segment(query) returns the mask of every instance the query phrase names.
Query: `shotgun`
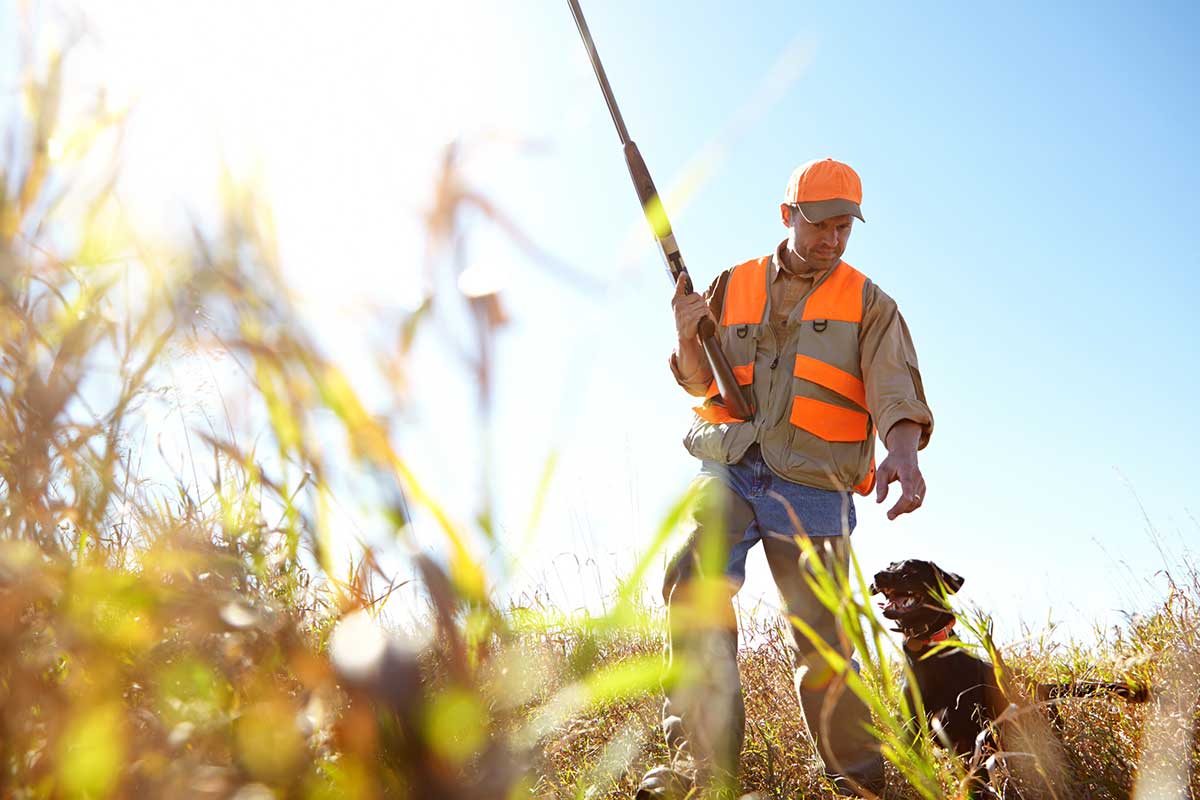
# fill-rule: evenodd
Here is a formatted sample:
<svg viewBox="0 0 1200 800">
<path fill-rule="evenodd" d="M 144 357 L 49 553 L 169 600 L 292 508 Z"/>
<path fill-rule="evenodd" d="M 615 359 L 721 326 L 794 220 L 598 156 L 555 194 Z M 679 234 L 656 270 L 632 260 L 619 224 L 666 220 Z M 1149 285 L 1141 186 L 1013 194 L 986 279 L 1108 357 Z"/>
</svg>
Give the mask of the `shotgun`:
<svg viewBox="0 0 1200 800">
<path fill-rule="evenodd" d="M 690 294 L 694 289 L 665 211 L 645 163 L 636 145 L 630 137 L 601 63 L 578 0 L 568 0 L 576 23 L 621 141 L 627 166 L 646 218 L 655 236 L 673 286 L 682 274 L 686 292 Z M 731 366 L 719 343 L 716 328 L 711 319 L 706 316 L 699 321 L 698 334 L 723 402 L 728 412 L 738 420 L 750 420 L 753 415 L 752 409 L 735 377 Z"/>
</svg>

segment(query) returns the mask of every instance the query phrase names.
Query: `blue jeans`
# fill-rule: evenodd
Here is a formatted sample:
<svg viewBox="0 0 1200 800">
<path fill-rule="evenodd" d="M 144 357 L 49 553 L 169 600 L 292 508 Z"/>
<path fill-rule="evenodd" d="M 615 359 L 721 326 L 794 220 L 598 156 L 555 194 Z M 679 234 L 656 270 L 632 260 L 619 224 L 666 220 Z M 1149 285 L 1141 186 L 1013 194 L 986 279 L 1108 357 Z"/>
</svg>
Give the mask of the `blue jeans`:
<svg viewBox="0 0 1200 800">
<path fill-rule="evenodd" d="M 763 460 L 759 447 L 755 443 L 738 463 L 729 465 L 703 460 L 700 475 L 716 478 L 750 506 L 754 518 L 736 543 L 732 545 L 725 574 L 739 587 L 744 583 L 746 558 L 750 550 L 766 536 L 791 542 L 798 533 L 810 538 L 849 535 L 857 525 L 852 493 L 814 488 L 791 482 L 776 475 Z M 737 531 L 729 531 L 730 538 L 736 537 Z"/>
</svg>

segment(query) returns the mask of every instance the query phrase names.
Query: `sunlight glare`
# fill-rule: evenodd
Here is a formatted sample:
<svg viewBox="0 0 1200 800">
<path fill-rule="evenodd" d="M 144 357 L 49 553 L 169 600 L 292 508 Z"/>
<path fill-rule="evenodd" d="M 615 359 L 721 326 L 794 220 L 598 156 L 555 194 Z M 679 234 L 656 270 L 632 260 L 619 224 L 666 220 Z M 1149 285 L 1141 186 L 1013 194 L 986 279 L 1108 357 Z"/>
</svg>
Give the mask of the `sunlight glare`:
<svg viewBox="0 0 1200 800">
<path fill-rule="evenodd" d="M 331 660 L 343 674 L 353 679 L 361 680 L 372 674 L 379 668 L 387 649 L 386 635 L 375 619 L 364 609 L 347 614 L 336 626 L 330 640 L 329 648 Z"/>
<path fill-rule="evenodd" d="M 499 293 L 507 286 L 509 279 L 508 272 L 492 260 L 475 263 L 465 269 L 459 276 L 457 282 L 458 287 L 462 294 L 469 298 L 478 298 Z"/>
<path fill-rule="evenodd" d="M 429 4 L 361 3 L 350 8 L 303 4 L 281 7 L 266 0 L 230 4 L 175 0 L 150 4 L 113 0 L 87 8 L 97 33 L 102 73 L 126 97 L 138 97 L 130 132 L 124 187 L 136 219 L 167 225 L 162 208 L 179 204 L 193 210 L 210 208 L 215 197 L 214 177 L 225 164 L 239 177 L 260 173 L 277 222 L 283 262 L 313 312 L 346 311 L 384 297 L 402 309 L 414 309 L 420 302 L 419 258 L 405 257 L 423 251 L 422 211 L 429 201 L 437 153 L 448 139 L 485 126 L 507 102 L 499 97 L 467 108 L 454 99 L 477 80 L 471 64 L 481 61 L 501 69 L 505 63 L 489 8 L 472 9 L 470 26 L 462 26 L 462 11 Z M 475 55 L 470 61 L 437 45 L 451 37 Z M 438 81 L 417 80 L 434 72 Z"/>
</svg>

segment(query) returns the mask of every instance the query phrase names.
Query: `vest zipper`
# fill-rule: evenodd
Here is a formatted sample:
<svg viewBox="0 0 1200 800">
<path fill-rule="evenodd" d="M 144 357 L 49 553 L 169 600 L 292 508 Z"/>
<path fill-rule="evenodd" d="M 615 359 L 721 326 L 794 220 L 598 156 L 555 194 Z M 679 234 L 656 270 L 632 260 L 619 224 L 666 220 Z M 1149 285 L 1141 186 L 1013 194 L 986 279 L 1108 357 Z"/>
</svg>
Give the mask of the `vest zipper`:
<svg viewBox="0 0 1200 800">
<path fill-rule="evenodd" d="M 772 371 L 777 367 L 779 362 L 779 357 L 777 353 L 773 359 L 769 367 Z"/>
</svg>

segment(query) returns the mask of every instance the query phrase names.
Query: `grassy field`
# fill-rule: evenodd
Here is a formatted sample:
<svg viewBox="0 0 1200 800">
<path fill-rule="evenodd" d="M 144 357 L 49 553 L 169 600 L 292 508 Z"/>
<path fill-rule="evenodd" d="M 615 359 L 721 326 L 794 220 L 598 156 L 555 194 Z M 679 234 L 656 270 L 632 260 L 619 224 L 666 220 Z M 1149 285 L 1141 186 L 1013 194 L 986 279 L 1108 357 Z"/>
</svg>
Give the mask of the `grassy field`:
<svg viewBox="0 0 1200 800">
<path fill-rule="evenodd" d="M 642 771 L 665 758 L 657 727 L 663 634 L 662 612 L 643 598 L 643 580 L 682 518 L 688 497 L 669 514 L 635 571 L 618 582 L 603 616 L 567 615 L 548 607 L 497 607 L 477 545 L 493 536 L 486 504 L 470 532 L 455 525 L 404 459 L 389 419 L 372 412 L 289 297 L 268 209 L 250 187 L 224 175 L 221 213 L 183 242 L 154 241 L 130 227 L 112 190 L 123 114 L 99 97 L 68 115 L 62 109 L 62 55 L 52 55 L 25 70 L 25 109 L 8 126 L 0 195 L 0 649 L 0 796 L 17 798 L 194 797 L 616 798 L 630 795 Z M 1057 679 L 1135 676 L 1152 688 L 1152 702 L 1136 708 L 1105 700 L 1067 701 L 1062 716 L 1074 797 L 1177 797 L 1200 788 L 1195 743 L 1200 652 L 1200 581 L 1186 566 L 1157 610 L 1091 646 L 1065 647 L 1036 639 L 999 648 L 979 615 L 963 615 L 1014 686 Z M 746 791 L 781 798 L 824 796 L 793 693 L 790 660 L 780 620 L 746 613 L 740 664 L 750 712 L 743 764 Z M 896 797 L 954 797 L 962 770 L 928 748 L 895 743 L 902 713 L 896 653 L 869 608 L 854 602 L 837 610 L 867 657 L 859 690 L 876 711 L 881 735 L 890 743 Z M 334 487 L 352 478 L 374 518 L 388 522 L 395 550 L 419 576 L 424 624 L 389 632 L 376 619 L 398 584 L 375 547 L 356 545 L 348 558 L 331 510 L 340 501 Z M 184 415 L 178 381 L 214 354 L 238 365 L 244 414 L 212 419 Z M 418 310 L 377 354 L 378 369 L 403 407 L 405 356 L 425 313 Z M 458 297 L 475 321 L 482 403 L 487 404 L 490 343 L 500 316 L 496 297 Z M 435 523 L 441 541 L 436 560 L 415 548 L 410 524 L 414 506 Z M 456 221 L 453 192 L 443 185 L 429 235 L 451 240 Z M 145 467 L 155 451 L 186 453 L 173 471 Z M 818 576 L 838 596 L 860 587 L 854 576 Z"/>
<path fill-rule="evenodd" d="M 1138 797 L 1183 797 L 1185 790 L 1169 781 L 1181 775 L 1194 795 L 1200 787 L 1200 750 L 1194 741 L 1200 722 L 1195 671 L 1198 644 L 1196 573 L 1191 573 L 1157 612 L 1106 640 L 1090 645 L 1051 645 L 1035 639 L 999 649 L 1016 685 L 1027 692 L 1033 684 L 1074 679 L 1135 678 L 1152 687 L 1152 702 L 1142 706 L 1113 699 L 1071 699 L 1060 704 L 1061 739 L 1068 754 L 1071 788 L 1064 797 L 1127 798 L 1142 775 Z M 755 642 L 740 653 L 740 669 L 747 702 L 746 743 L 742 757 L 743 789 L 764 798 L 832 797 L 818 771 L 792 686 L 791 658 L 782 622 L 763 614 L 742 616 L 742 640 Z M 536 765 L 535 795 L 542 797 L 631 797 L 644 770 L 668 758 L 657 727 L 661 699 L 653 695 L 612 703 L 600 713 L 594 710 L 569 718 L 546 740 Z M 922 791 L 908 785 L 896 767 L 889 765 L 889 798 L 957 797 L 960 774 L 944 756 L 934 754 L 931 765 L 936 782 Z M 576 632 L 543 639 L 531 660 L 539 674 L 570 676 L 583 636 Z M 661 635 L 627 638 L 602 652 L 601 665 L 649 656 L 661 649 Z"/>
</svg>

